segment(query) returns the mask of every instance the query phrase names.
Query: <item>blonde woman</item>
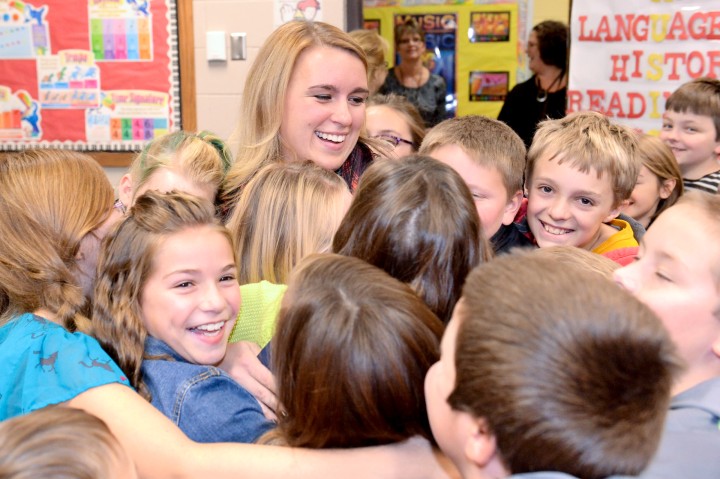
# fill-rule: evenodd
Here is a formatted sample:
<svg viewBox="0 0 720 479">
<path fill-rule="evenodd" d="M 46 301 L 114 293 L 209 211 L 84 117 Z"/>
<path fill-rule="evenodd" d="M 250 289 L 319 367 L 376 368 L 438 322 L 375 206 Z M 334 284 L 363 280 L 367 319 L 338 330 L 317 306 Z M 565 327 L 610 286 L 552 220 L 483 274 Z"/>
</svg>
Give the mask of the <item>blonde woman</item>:
<svg viewBox="0 0 720 479">
<path fill-rule="evenodd" d="M 271 339 L 280 302 L 290 272 L 301 259 L 309 254 L 329 251 L 333 236 L 350 204 L 351 196 L 347 187 L 340 177 L 310 162 L 300 163 L 276 163 L 263 167 L 245 188 L 228 224 L 233 240 L 239 264 L 239 280 L 243 301 L 240 316 L 230 341 L 249 340 L 263 346 Z"/>
<path fill-rule="evenodd" d="M 341 176 L 350 188 L 354 189 L 363 171 L 373 160 L 375 150 L 384 151 L 383 143 L 365 138 L 361 134 L 365 119 L 365 103 L 369 94 L 366 57 L 359 45 L 346 33 L 331 25 L 321 22 L 291 21 L 280 26 L 267 39 L 250 69 L 245 85 L 240 113 L 240 121 L 235 133 L 239 146 L 235 162 L 228 174 L 223 196 L 230 210 L 236 202 L 240 191 L 264 165 L 281 162 L 310 161 Z"/>
</svg>

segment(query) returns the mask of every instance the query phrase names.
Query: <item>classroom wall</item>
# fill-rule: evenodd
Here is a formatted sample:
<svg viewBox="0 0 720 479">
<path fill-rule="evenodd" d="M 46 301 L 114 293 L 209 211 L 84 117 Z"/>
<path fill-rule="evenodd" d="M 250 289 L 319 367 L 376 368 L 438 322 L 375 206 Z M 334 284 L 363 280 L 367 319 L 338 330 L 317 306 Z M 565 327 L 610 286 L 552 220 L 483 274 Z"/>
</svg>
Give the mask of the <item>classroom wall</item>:
<svg viewBox="0 0 720 479">
<path fill-rule="evenodd" d="M 274 28 L 273 11 L 275 0 L 193 0 L 193 17 L 197 110 L 197 128 L 213 131 L 223 138 L 229 139 L 236 124 L 239 120 L 238 115 L 243 86 L 250 66 L 263 42 Z M 226 31 L 229 49 L 229 34 L 233 32 L 247 32 L 247 60 L 241 61 L 208 62 L 206 58 L 206 35 L 207 31 Z M 533 25 L 543 20 L 552 19 L 568 22 L 569 16 L 569 0 L 534 0 Z M 345 23 L 344 0 L 324 0 L 322 4 L 324 21 L 344 29 Z M 105 168 L 113 185 L 117 185 L 121 177 L 125 172 L 125 168 Z"/>
<path fill-rule="evenodd" d="M 568 23 L 570 17 L 569 13 L 570 5 L 570 0 L 535 0 L 532 25 L 534 25 L 545 20 L 556 20 Z"/>
<path fill-rule="evenodd" d="M 276 2 L 272 0 L 193 0 L 196 87 L 197 95 L 197 128 L 211 130 L 224 138 L 228 138 L 239 119 L 238 114 L 244 81 L 251 65 L 264 41 L 274 28 L 273 8 Z M 247 47 L 248 59 L 243 61 L 211 62 L 206 61 L 206 31 L 219 31 L 228 32 L 243 32 L 247 33 Z M 322 4 L 322 20 L 342 28 L 345 23 L 344 0 L 324 0 Z"/>
<path fill-rule="evenodd" d="M 274 0 L 193 0 L 196 87 L 197 95 L 197 128 L 211 130 L 224 138 L 229 138 L 238 120 L 239 107 L 244 81 L 250 66 L 261 45 L 273 29 L 273 12 Z M 207 62 L 206 57 L 206 45 L 205 32 L 216 30 L 231 32 L 246 32 L 248 40 L 248 57 L 247 61 Z M 554 19 L 568 22 L 569 16 L 569 0 L 534 0 L 533 25 L 543 20 Z M 344 29 L 345 20 L 344 0 L 324 0 L 322 4 L 323 20 Z"/>
</svg>

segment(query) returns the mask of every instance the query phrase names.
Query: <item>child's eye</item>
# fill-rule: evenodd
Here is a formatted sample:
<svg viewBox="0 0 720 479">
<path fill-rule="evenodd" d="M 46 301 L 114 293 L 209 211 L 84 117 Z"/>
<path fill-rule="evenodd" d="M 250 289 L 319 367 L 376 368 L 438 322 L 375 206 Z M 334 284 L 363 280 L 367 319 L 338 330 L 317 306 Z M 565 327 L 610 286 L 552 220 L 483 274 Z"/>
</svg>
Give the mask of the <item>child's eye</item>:
<svg viewBox="0 0 720 479">
<path fill-rule="evenodd" d="M 584 206 L 593 206 L 594 204 L 594 202 L 590 199 L 585 197 L 581 197 L 580 199 L 579 197 L 579 202 Z"/>
<path fill-rule="evenodd" d="M 473 193 L 472 196 L 473 200 L 481 200 L 487 198 L 483 195 L 478 193 Z"/>
<path fill-rule="evenodd" d="M 332 99 L 331 95 L 327 94 L 318 94 L 313 96 L 320 101 L 329 101 Z"/>
<path fill-rule="evenodd" d="M 686 130 L 687 132 L 694 133 L 698 130 L 697 129 L 693 127 L 687 127 Z"/>
<path fill-rule="evenodd" d="M 191 286 L 192 286 L 193 283 L 190 281 L 184 281 L 177 283 L 175 286 L 175 288 L 187 288 Z"/>
<path fill-rule="evenodd" d="M 235 279 L 235 275 L 229 274 L 227 274 L 220 277 L 220 281 L 223 282 L 230 281 L 234 281 Z"/>
<path fill-rule="evenodd" d="M 672 124 L 668 123 L 663 123 L 662 125 L 662 129 L 669 130 L 667 129 L 672 129 Z"/>
<path fill-rule="evenodd" d="M 552 191 L 553 191 L 551 187 L 543 185 L 538 188 L 542 193 L 552 193 Z"/>
<path fill-rule="evenodd" d="M 350 97 L 348 101 L 353 105 L 358 106 L 363 104 L 367 101 L 365 97 L 353 96 L 354 97 Z"/>
<path fill-rule="evenodd" d="M 672 282 L 672 280 L 665 274 L 661 271 L 656 271 L 655 274 L 660 280 L 667 282 Z"/>
</svg>

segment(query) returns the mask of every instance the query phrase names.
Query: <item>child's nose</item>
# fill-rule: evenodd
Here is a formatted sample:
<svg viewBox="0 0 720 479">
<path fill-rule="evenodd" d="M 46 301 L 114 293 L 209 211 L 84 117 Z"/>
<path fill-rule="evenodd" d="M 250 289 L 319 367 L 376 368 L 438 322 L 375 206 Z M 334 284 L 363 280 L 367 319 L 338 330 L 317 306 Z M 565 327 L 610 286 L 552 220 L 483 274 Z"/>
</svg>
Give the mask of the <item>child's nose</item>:
<svg viewBox="0 0 720 479">
<path fill-rule="evenodd" d="M 206 311 L 218 311 L 224 309 L 226 304 L 225 297 L 222 295 L 220 290 L 217 285 L 214 284 L 207 287 L 201 305 L 202 309 Z"/>
<path fill-rule="evenodd" d="M 615 283 L 622 287 L 631 292 L 635 292 L 637 288 L 637 282 L 634 276 L 634 268 L 632 264 L 618 269 L 613 273 L 613 279 Z"/>
<path fill-rule="evenodd" d="M 559 220 L 567 219 L 569 215 L 569 210 L 566 199 L 561 198 L 557 198 L 553 201 L 548 209 L 548 213 L 552 219 Z"/>
</svg>

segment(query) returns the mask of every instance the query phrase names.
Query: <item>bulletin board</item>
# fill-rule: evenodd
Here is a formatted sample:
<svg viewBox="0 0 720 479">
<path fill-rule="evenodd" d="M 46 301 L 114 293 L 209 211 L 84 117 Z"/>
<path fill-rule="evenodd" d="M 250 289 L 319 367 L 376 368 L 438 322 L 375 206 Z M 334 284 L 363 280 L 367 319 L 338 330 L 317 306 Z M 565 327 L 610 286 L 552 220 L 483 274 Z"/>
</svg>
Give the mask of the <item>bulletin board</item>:
<svg viewBox="0 0 720 479">
<path fill-rule="evenodd" d="M 704 76 L 720 78 L 720 0 L 659 1 L 655 0 L 606 0 L 602 2 L 591 0 L 573 0 L 571 16 L 571 44 L 568 93 L 568 112 L 587 110 L 599 111 L 621 123 L 653 135 L 659 134 L 666 98 L 683 83 Z"/>
<path fill-rule="evenodd" d="M 128 158 L 154 138 L 190 125 L 184 123 L 187 92 L 181 91 L 180 32 L 179 18 L 190 22 L 188 2 L 171 0 L 0 0 L 0 152 L 36 147 L 56 147 L 88 152 L 127 152 L 114 160 L 107 154 L 105 164 L 127 164 Z M 193 100 L 190 113 L 195 114 Z M 188 29 L 187 39 L 193 37 Z"/>
<path fill-rule="evenodd" d="M 403 22 L 411 16 L 426 32 L 426 56 L 425 65 L 434 73 L 444 77 L 447 87 L 447 112 L 452 116 L 475 114 L 497 117 L 508 92 L 517 82 L 525 79 L 518 76 L 525 68 L 522 43 L 527 22 L 527 0 L 494 0 L 456 1 L 430 5 L 410 0 L 378 2 L 366 0 L 363 8 L 364 28 L 375 29 L 393 46 L 394 25 Z M 393 52 L 389 63 L 393 64 L 398 60 Z"/>
</svg>

